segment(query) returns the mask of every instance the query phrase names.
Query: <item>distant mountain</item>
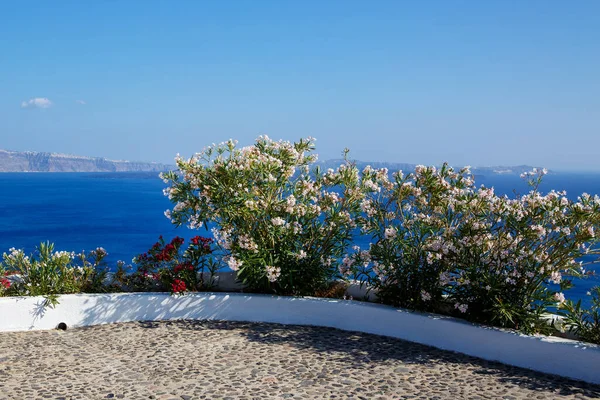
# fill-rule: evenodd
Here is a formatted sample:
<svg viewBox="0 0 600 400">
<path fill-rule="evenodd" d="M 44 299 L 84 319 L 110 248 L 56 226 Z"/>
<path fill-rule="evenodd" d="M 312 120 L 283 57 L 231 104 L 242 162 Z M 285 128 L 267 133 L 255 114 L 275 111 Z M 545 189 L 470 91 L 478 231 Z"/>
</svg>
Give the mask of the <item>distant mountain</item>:
<svg viewBox="0 0 600 400">
<path fill-rule="evenodd" d="M 0 172 L 157 172 L 176 169 L 176 166 L 157 163 L 114 160 L 96 157 L 90 157 L 42 152 L 20 152 L 0 150 Z M 509 166 L 475 167 L 471 169 L 474 175 L 478 176 L 501 175 L 519 175 L 524 172 L 533 170 L 532 166 L 522 165 L 520 166 Z M 355 161 L 357 166 L 361 171 L 368 165 L 374 168 L 387 168 L 390 172 L 401 170 L 406 173 L 414 171 L 416 164 L 387 162 L 374 162 Z M 316 162 L 323 169 L 336 168 L 344 162 L 341 158 Z"/>
<path fill-rule="evenodd" d="M 38 152 L 20 152 L 0 150 L 0 172 L 156 172 L 168 170 L 175 167 L 158 163 L 142 162 L 137 162 L 114 160 L 109 160 L 104 158 L 88 157 L 54 153 Z"/>
<path fill-rule="evenodd" d="M 519 175 L 524 172 L 529 172 L 536 168 L 540 170 L 544 167 L 536 167 L 525 165 L 521 165 L 519 166 L 502 166 L 482 167 L 478 167 L 472 168 L 472 172 L 476 175 Z M 554 171 L 549 171 L 552 173 Z"/>
<path fill-rule="evenodd" d="M 526 165 L 521 165 L 519 166 L 503 166 L 481 167 L 472 167 L 471 169 L 472 173 L 476 176 L 505 175 L 520 175 L 521 173 L 530 171 L 535 167 Z M 373 168 L 386 168 L 391 172 L 401 170 L 406 173 L 413 172 L 417 164 L 386 162 L 376 162 L 354 161 L 360 170 L 364 169 L 368 164 Z M 341 159 L 330 159 L 332 160 L 318 161 L 317 163 L 321 168 L 325 170 L 329 168 L 336 168 L 345 161 Z M 463 166 L 455 166 L 455 170 Z M 541 169 L 541 167 L 536 168 Z"/>
</svg>

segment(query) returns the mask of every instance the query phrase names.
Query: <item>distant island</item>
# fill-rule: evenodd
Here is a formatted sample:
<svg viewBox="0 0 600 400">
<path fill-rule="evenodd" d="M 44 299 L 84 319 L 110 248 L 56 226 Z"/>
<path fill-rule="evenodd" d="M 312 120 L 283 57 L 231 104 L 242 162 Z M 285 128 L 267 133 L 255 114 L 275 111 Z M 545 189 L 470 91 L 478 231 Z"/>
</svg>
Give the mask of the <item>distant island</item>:
<svg viewBox="0 0 600 400">
<path fill-rule="evenodd" d="M 0 149 L 0 172 L 157 172 L 177 169 L 172 165 L 150 162 L 140 162 L 108 159 L 99 157 L 91 157 L 43 152 L 25 152 L 9 151 Z M 472 167 L 471 172 L 477 176 L 502 175 L 519 175 L 524 172 L 533 170 L 533 166 L 521 165 L 514 166 Z M 390 172 L 400 170 L 407 173 L 414 171 L 416 164 L 388 162 L 376 162 L 354 161 L 360 170 L 369 165 L 374 168 L 388 168 Z M 336 168 L 345 161 L 339 159 L 316 162 L 323 169 Z"/>
<path fill-rule="evenodd" d="M 164 164 L 148 162 L 137 162 L 117 160 L 113 160 L 97 157 L 88 157 L 55 153 L 39 152 L 23 152 L 9 151 L 0 149 L 0 172 L 157 172 L 169 170 L 174 168 L 174 166 Z"/>
<path fill-rule="evenodd" d="M 529 172 L 535 167 L 527 165 L 521 165 L 517 166 L 502 166 L 480 167 L 472 167 L 471 172 L 476 176 L 503 175 L 519 175 L 524 172 Z M 386 168 L 391 172 L 401 170 L 406 173 L 413 172 L 418 164 L 389 162 L 367 162 L 355 160 L 356 166 L 362 171 L 368 164 L 373 168 Z M 331 159 L 333 160 L 320 161 L 316 163 L 323 169 L 333 168 L 335 169 L 345 161 L 341 159 Z M 454 166 L 456 170 L 461 168 L 463 166 Z M 541 167 L 537 167 L 538 169 L 542 169 Z"/>
</svg>

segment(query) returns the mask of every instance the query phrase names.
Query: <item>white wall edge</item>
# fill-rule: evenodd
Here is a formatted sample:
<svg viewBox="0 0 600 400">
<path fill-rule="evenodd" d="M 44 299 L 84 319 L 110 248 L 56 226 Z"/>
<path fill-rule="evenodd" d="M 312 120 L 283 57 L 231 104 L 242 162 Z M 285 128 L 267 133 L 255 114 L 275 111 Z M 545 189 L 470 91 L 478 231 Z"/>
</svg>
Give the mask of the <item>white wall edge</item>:
<svg viewBox="0 0 600 400">
<path fill-rule="evenodd" d="M 163 293 L 74 294 L 60 296 L 58 305 L 54 308 L 42 308 L 43 297 L 0 297 L 0 332 L 54 329 L 62 321 L 69 327 L 78 327 L 119 322 L 186 319 L 243 321 L 322 326 L 394 337 L 511 365 L 599 384 L 600 346 L 561 338 L 540 336 L 529 336 L 494 328 L 476 325 L 450 317 L 413 312 L 382 305 L 363 302 L 313 298 L 283 297 L 256 294 L 211 292 L 173 296 Z"/>
</svg>

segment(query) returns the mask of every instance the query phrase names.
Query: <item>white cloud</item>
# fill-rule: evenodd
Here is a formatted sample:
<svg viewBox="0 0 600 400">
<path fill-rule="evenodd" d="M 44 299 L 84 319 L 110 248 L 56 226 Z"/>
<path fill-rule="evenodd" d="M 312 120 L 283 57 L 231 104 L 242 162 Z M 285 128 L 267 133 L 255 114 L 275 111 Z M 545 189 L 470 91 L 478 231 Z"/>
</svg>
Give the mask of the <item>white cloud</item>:
<svg viewBox="0 0 600 400">
<path fill-rule="evenodd" d="M 78 104 L 82 105 L 86 105 L 86 102 L 83 100 L 76 100 L 75 102 Z"/>
<path fill-rule="evenodd" d="M 28 100 L 21 103 L 21 108 L 47 108 L 51 107 L 53 103 L 47 98 L 41 98 L 37 97 L 39 98 L 33 98 Z"/>
</svg>

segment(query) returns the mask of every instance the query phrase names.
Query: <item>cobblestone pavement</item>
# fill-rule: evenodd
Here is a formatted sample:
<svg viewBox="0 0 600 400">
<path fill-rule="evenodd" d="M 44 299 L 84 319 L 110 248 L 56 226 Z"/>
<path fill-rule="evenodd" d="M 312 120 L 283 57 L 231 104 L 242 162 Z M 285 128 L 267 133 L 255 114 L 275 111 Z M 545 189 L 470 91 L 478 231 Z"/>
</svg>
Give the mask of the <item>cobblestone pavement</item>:
<svg viewBox="0 0 600 400">
<path fill-rule="evenodd" d="M 513 399 L 600 398 L 600 387 L 511 367 L 391 338 L 326 328 L 254 323 L 177 321 L 173 322 L 139 322 L 107 325 L 61 331 L 47 331 L 0 333 L 0 399 L 240 399 L 401 399 L 408 398 L 431 399 Z"/>
</svg>

